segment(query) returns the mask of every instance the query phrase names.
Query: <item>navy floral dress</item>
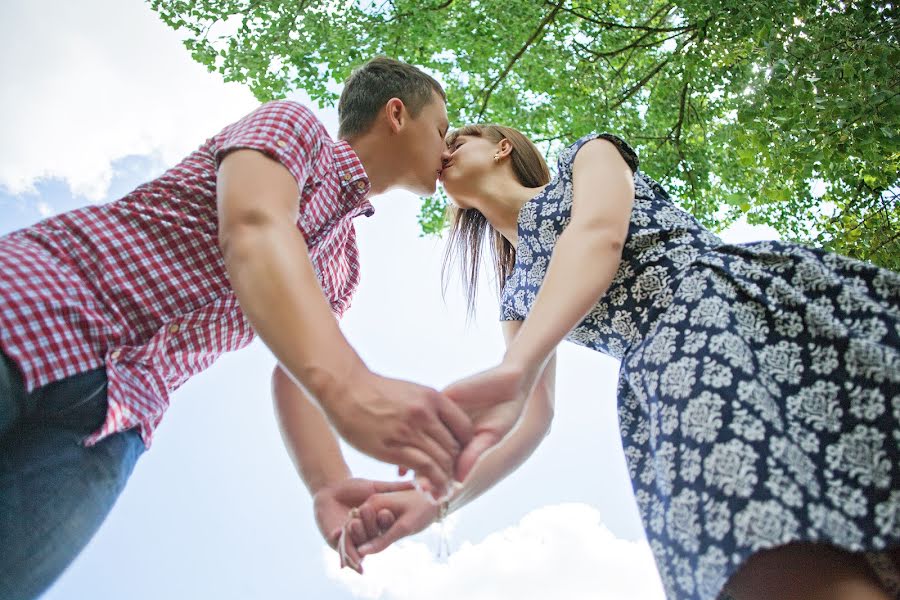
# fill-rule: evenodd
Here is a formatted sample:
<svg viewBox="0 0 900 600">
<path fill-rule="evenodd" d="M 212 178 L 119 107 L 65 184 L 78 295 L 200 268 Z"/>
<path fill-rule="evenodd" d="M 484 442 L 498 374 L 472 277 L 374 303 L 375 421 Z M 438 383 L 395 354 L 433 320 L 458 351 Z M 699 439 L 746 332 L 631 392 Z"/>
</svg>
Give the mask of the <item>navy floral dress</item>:
<svg viewBox="0 0 900 600">
<path fill-rule="evenodd" d="M 501 294 L 501 319 L 524 320 L 544 278 L 555 242 L 570 220 L 573 199 L 572 164 L 579 147 L 598 136 L 614 142 L 634 172 L 635 197 L 628 236 L 618 271 L 607 293 L 566 339 L 620 359 L 618 414 L 625 456 L 642 521 L 668 597 L 710 600 L 719 596 L 727 579 L 755 552 L 794 541 L 826 542 L 853 551 L 875 552 L 900 545 L 900 275 L 850 258 L 779 241 L 728 245 L 671 202 L 663 187 L 638 170 L 638 157 L 620 138 L 606 134 L 585 136 L 560 154 L 557 177 L 519 212 L 517 262 Z"/>
</svg>

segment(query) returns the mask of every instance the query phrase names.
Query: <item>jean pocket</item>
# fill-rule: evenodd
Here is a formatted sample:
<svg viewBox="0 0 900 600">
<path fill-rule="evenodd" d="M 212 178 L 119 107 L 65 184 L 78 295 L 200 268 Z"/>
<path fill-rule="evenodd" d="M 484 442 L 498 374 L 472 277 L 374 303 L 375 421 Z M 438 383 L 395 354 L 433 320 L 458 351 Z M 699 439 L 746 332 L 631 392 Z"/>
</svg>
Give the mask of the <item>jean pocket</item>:
<svg viewBox="0 0 900 600">
<path fill-rule="evenodd" d="M 32 416 L 36 420 L 43 420 L 91 428 L 99 427 L 105 419 L 107 408 L 107 381 L 105 369 L 101 368 L 67 378 L 44 386 L 33 392 L 34 411 Z"/>
</svg>

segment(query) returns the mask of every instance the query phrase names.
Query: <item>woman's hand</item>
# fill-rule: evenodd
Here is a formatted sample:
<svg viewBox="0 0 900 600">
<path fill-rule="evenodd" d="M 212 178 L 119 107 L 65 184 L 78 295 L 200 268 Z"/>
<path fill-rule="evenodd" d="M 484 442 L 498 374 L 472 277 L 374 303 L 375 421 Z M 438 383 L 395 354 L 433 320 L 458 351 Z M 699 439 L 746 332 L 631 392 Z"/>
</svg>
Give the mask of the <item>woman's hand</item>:
<svg viewBox="0 0 900 600">
<path fill-rule="evenodd" d="M 463 450 L 456 462 L 455 477 L 457 481 L 465 480 L 472 468 L 483 454 L 502 440 L 514 427 L 519 420 L 537 375 L 530 370 L 505 364 L 501 365 L 458 381 L 445 388 L 443 393 L 455 402 L 471 417 L 473 425 L 473 437 Z"/>
<path fill-rule="evenodd" d="M 432 388 L 409 382 L 379 376 L 361 368 L 338 384 L 320 400 L 322 408 L 339 434 L 356 449 L 382 461 L 412 469 L 437 497 L 450 490 L 456 461 L 461 450 L 471 439 L 471 425 L 469 417 L 450 399 Z"/>
<path fill-rule="evenodd" d="M 365 531 L 374 537 L 381 533 L 375 512 L 363 511 L 360 507 L 373 496 L 390 492 L 399 493 L 403 491 L 411 490 L 415 493 L 412 482 L 407 481 L 391 482 L 372 481 L 363 479 L 349 478 L 322 487 L 313 495 L 314 512 L 317 525 L 327 543 L 341 554 L 341 567 L 348 566 L 362 574 L 361 558 L 355 544 L 344 544 L 346 557 L 338 546 L 343 528 L 351 521 L 359 521 Z M 393 524 L 386 517 L 382 519 L 385 531 Z M 351 510 L 360 516 L 356 519 L 350 519 Z"/>
<path fill-rule="evenodd" d="M 417 490 L 407 490 L 373 495 L 359 508 L 360 518 L 351 520 L 348 524 L 349 537 L 358 551 L 360 559 L 368 555 L 379 553 L 398 540 L 422 531 L 437 519 L 440 507 Z M 374 535 L 370 535 L 373 529 L 364 523 L 366 515 L 374 515 L 377 527 L 381 530 Z"/>
</svg>

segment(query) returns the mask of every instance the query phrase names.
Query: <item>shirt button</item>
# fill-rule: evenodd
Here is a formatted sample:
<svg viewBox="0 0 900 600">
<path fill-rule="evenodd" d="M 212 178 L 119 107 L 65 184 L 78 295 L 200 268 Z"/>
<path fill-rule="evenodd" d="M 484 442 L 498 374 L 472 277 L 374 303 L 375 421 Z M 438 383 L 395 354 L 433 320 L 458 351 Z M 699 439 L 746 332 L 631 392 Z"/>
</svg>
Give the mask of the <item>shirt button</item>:
<svg viewBox="0 0 900 600">
<path fill-rule="evenodd" d="M 168 329 L 170 333 L 176 333 L 180 330 L 179 325 L 175 324 L 171 324 Z"/>
<path fill-rule="evenodd" d="M 284 148 L 287 144 L 288 143 L 283 140 L 279 140 L 276 142 L 279 147 Z"/>
<path fill-rule="evenodd" d="M 363 191 L 365 188 L 365 183 L 361 181 L 359 181 L 356 185 L 356 186 L 359 191 Z"/>
<path fill-rule="evenodd" d="M 113 360 L 118 360 L 121 355 L 122 351 L 120 349 L 116 349 L 118 350 L 113 351 L 110 356 Z"/>
<path fill-rule="evenodd" d="M 353 177 L 349 174 L 345 174 L 343 175 L 343 179 L 345 182 L 349 182 L 352 178 Z"/>
</svg>

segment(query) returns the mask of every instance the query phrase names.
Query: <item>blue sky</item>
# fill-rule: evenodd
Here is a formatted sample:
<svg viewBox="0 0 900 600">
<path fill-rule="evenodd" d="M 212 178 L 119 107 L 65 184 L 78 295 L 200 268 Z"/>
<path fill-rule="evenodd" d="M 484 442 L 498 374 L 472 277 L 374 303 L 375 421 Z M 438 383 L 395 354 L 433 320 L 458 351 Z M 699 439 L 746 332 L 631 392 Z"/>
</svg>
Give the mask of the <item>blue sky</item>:
<svg viewBox="0 0 900 600">
<path fill-rule="evenodd" d="M 226 357 L 178 390 L 150 451 L 141 458 L 129 485 L 98 535 L 45 597 L 49 600 L 74 599 L 291 598 L 411 600 L 415 598 L 603 598 L 659 599 L 662 593 L 634 506 L 617 429 L 615 410 L 616 361 L 568 344 L 559 350 L 557 416 L 550 434 L 525 467 L 448 520 L 450 558 L 436 557 L 437 533 L 432 529 L 368 560 L 365 577 L 337 569 L 337 557 L 323 543 L 312 520 L 311 501 L 284 451 L 275 422 L 267 383 L 274 360 L 260 342 Z M 112 201 L 171 166 L 207 138 L 257 105 L 249 93 L 194 64 L 176 36 L 140 1 L 5 0 L 0 7 L 0 131 L 0 234 L 28 225 L 42 218 L 94 202 Z M 463 301 L 455 285 L 442 300 L 439 277 L 442 241 L 420 238 L 415 220 L 419 199 L 396 192 L 374 200 L 375 217 L 357 221 L 364 279 L 341 328 L 374 371 L 439 387 L 499 360 L 503 348 L 489 284 L 482 287 L 477 319 L 466 326 Z M 394 479 L 394 470 L 348 449 L 348 462 L 357 476 Z M 772 233 L 740 226 L 729 233 L 731 241 L 755 239 Z M 337 126 L 333 109 L 317 111 L 333 135 Z"/>
</svg>

